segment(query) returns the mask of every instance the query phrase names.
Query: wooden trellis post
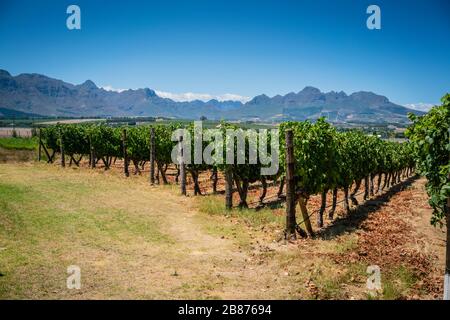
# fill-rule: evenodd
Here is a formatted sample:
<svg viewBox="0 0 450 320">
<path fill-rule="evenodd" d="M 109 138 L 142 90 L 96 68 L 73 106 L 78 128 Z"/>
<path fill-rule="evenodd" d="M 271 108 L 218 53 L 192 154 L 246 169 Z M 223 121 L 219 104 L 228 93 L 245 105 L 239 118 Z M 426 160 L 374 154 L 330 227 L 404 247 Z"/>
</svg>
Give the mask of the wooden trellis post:
<svg viewBox="0 0 450 320">
<path fill-rule="evenodd" d="M 180 183 L 181 193 L 182 195 L 186 195 L 186 169 L 184 159 L 184 149 L 182 145 L 183 143 L 183 136 L 180 136 L 179 139 L 179 157 L 180 175 L 180 179 L 181 179 Z"/>
<path fill-rule="evenodd" d="M 63 136 L 61 128 L 59 128 L 60 144 L 61 161 L 61 167 L 65 167 L 65 156 L 64 149 Z"/>
<path fill-rule="evenodd" d="M 42 143 L 41 128 L 37 129 L 39 130 L 39 140 L 38 155 L 38 160 L 40 163 L 42 156 Z"/>
<path fill-rule="evenodd" d="M 123 149 L 124 167 L 124 173 L 126 177 L 129 177 L 128 163 L 127 146 L 127 134 L 126 129 L 123 129 L 122 135 Z"/>
<path fill-rule="evenodd" d="M 92 143 L 92 134 L 89 134 L 90 152 L 90 168 L 95 168 L 96 162 L 95 156 L 95 152 L 94 147 Z"/>
<path fill-rule="evenodd" d="M 155 130 L 152 126 L 152 128 L 150 128 L 150 153 L 150 184 L 153 185 L 154 185 L 155 181 Z"/>
<path fill-rule="evenodd" d="M 450 300 L 450 197 L 447 198 L 446 215 L 446 264 L 445 268 L 444 285 L 444 300 Z M 449 173 L 448 178 L 450 181 L 450 175 Z"/>
<path fill-rule="evenodd" d="M 293 138 L 293 134 L 292 130 L 287 130 L 285 134 L 286 146 L 286 198 L 286 226 L 285 235 L 286 239 L 296 239 L 296 218 L 295 211 L 296 199 L 295 195 L 294 172 L 294 161 Z"/>
<path fill-rule="evenodd" d="M 227 210 L 231 210 L 233 205 L 233 198 L 232 200 L 233 192 L 233 179 L 232 174 L 231 165 L 226 165 L 225 176 L 225 192 L 226 204 L 226 208 Z"/>
</svg>

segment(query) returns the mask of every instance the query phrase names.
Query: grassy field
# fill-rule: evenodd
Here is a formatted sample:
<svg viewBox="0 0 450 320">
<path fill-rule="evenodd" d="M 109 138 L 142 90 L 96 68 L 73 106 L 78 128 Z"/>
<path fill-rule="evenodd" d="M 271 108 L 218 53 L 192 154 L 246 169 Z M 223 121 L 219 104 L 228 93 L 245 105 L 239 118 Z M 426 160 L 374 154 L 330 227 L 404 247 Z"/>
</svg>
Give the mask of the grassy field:
<svg viewBox="0 0 450 320">
<path fill-rule="evenodd" d="M 180 197 L 176 186 L 149 186 L 145 176 L 135 176 L 125 179 L 118 172 L 72 168 L 62 169 L 55 165 L 23 163 L 19 164 L 0 164 L 0 299 L 84 299 L 130 298 L 135 299 L 251 299 L 367 299 L 366 280 L 366 269 L 369 264 L 379 264 L 382 269 L 383 289 L 376 298 L 387 299 L 412 298 L 432 298 L 441 293 L 432 290 L 434 277 L 439 278 L 443 255 L 435 256 L 443 247 L 436 245 L 442 235 L 419 219 L 428 219 L 429 212 L 423 192 L 423 181 L 415 182 L 411 187 L 392 196 L 391 201 L 367 218 L 360 212 L 356 221 L 343 217 L 316 238 L 287 243 L 281 240 L 284 218 L 270 210 L 234 210 L 230 213 L 223 210 L 223 196 Z M 81 267 L 81 290 L 70 290 L 66 288 L 67 268 L 70 264 Z M 423 239 L 426 250 L 419 246 L 418 239 Z M 366 248 L 378 244 L 373 252 Z M 401 251 L 407 258 L 399 259 Z"/>
<path fill-rule="evenodd" d="M 2 148 L 10 150 L 36 150 L 38 146 L 38 139 L 36 138 L 18 138 L 10 137 L 6 138 L 0 138 L 0 148 Z"/>
</svg>

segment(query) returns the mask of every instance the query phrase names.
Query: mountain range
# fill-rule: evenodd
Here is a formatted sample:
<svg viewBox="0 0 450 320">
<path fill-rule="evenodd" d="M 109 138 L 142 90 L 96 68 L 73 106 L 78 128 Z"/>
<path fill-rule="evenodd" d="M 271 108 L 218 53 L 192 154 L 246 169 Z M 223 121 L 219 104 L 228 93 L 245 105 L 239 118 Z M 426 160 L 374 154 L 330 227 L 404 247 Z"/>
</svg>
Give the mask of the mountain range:
<svg viewBox="0 0 450 320">
<path fill-rule="evenodd" d="M 13 114 L 34 116 L 38 115 L 49 116 L 84 117 L 97 116 L 104 117 L 127 116 L 148 116 L 187 119 L 198 119 L 203 116 L 209 119 L 246 120 L 271 122 L 312 119 L 324 116 L 331 122 L 377 122 L 402 123 L 407 122 L 407 112 L 422 113 L 391 102 L 384 96 L 365 91 L 356 92 L 349 95 L 342 91 L 325 93 L 314 87 L 306 87 L 301 91 L 270 97 L 264 94 L 257 96 L 245 103 L 237 101 L 220 101 L 216 100 L 180 102 L 158 96 L 155 91 L 148 88 L 116 92 L 97 87 L 90 79 L 79 85 L 72 84 L 36 73 L 13 76 L 5 70 L 0 70 L 0 117 Z"/>
</svg>

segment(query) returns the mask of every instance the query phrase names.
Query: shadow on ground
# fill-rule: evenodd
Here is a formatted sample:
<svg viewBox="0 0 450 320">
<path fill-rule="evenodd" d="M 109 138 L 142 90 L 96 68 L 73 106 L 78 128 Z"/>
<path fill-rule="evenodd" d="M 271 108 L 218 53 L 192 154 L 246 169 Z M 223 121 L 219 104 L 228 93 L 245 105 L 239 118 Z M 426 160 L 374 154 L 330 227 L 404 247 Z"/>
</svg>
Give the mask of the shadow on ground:
<svg viewBox="0 0 450 320">
<path fill-rule="evenodd" d="M 317 232 L 316 236 L 325 240 L 329 240 L 346 233 L 352 232 L 360 228 L 362 223 L 367 219 L 370 214 L 377 211 L 388 202 L 393 196 L 412 185 L 420 176 L 412 176 L 393 186 L 387 191 L 373 198 L 362 203 L 352 210 L 349 215 L 342 217 L 336 219 L 327 226 Z"/>
</svg>

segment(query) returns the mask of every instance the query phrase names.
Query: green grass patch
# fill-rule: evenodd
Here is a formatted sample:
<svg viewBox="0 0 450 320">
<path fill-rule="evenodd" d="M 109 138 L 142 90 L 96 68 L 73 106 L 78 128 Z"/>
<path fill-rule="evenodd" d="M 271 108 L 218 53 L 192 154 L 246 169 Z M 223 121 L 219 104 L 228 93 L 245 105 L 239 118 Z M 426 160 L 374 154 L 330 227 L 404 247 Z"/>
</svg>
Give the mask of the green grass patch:
<svg viewBox="0 0 450 320">
<path fill-rule="evenodd" d="M 211 196 L 200 197 L 198 200 L 198 205 L 199 211 L 212 215 L 217 215 L 235 217 L 245 222 L 248 226 L 256 228 L 270 225 L 274 227 L 283 227 L 284 217 L 280 215 L 276 215 L 272 210 L 265 208 L 259 210 L 251 209 L 240 209 L 226 210 L 223 197 L 211 195 Z"/>
<path fill-rule="evenodd" d="M 262 232 L 263 229 L 268 230 L 282 230 L 284 218 L 277 215 L 269 209 L 264 208 L 260 210 L 250 209 L 240 209 L 236 208 L 231 210 L 226 209 L 223 197 L 219 195 L 209 195 L 196 198 L 198 211 L 207 215 L 198 220 L 203 224 L 205 231 L 212 235 L 222 237 L 233 240 L 238 246 L 245 249 L 249 247 L 254 237 L 253 232 Z"/>
<path fill-rule="evenodd" d="M 383 281 L 382 277 L 382 284 L 383 288 L 382 297 L 385 300 L 394 300 L 401 299 L 406 296 L 417 281 L 417 276 L 408 268 L 404 266 L 400 266 L 392 271 Z"/>
<path fill-rule="evenodd" d="M 341 254 L 348 252 L 356 248 L 358 244 L 358 240 L 357 236 L 353 235 L 352 236 L 345 238 L 342 239 L 342 241 L 337 242 L 335 248 L 335 252 Z"/>
<path fill-rule="evenodd" d="M 38 146 L 38 139 L 36 138 L 26 138 L 12 137 L 8 137 L 6 138 L 0 138 L 0 147 L 5 149 L 12 150 L 36 150 Z"/>
<path fill-rule="evenodd" d="M 326 260 L 324 260 L 312 273 L 312 278 L 318 289 L 318 295 L 311 298 L 324 299 L 348 299 L 347 294 L 352 294 L 343 289 L 345 286 L 352 285 L 360 285 L 362 280 L 366 278 L 366 266 L 361 263 L 353 263 L 348 265 L 347 268 L 338 273 L 336 271 L 339 267 L 331 262 Z"/>
</svg>

